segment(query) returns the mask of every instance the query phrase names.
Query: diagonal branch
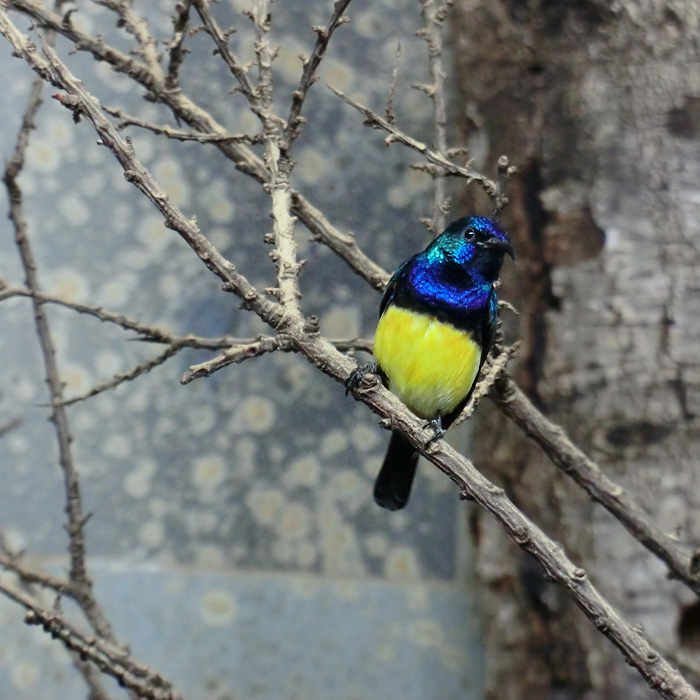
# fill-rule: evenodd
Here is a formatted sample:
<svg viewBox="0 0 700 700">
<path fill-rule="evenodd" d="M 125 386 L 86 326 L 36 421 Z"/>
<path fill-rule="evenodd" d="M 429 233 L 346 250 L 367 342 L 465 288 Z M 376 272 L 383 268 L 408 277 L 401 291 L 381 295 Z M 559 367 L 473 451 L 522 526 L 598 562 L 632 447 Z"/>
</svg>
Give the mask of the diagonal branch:
<svg viewBox="0 0 700 700">
<path fill-rule="evenodd" d="M 696 594 L 700 596 L 700 569 L 692 564 L 697 553 L 693 556 L 672 537 L 656 526 L 627 492 L 603 473 L 597 464 L 571 442 L 560 426 L 554 424 L 535 407 L 509 376 L 505 375 L 495 383 L 496 391 L 491 397 L 505 414 L 541 447 L 555 465 L 587 491 L 591 498 L 602 505 L 642 544 L 668 566 L 672 576 L 682 582 Z"/>
<path fill-rule="evenodd" d="M 497 194 L 498 188 L 497 184 L 480 173 L 472 169 L 469 162 L 463 166 L 459 166 L 448 159 L 444 154 L 429 148 L 427 145 L 411 137 L 397 127 L 368 108 L 355 101 L 330 85 L 329 89 L 346 103 L 365 116 L 367 125 L 374 128 L 385 130 L 389 135 L 384 141 L 388 145 L 396 141 L 422 154 L 430 164 L 444 170 L 446 175 L 466 178 L 467 184 L 478 182 L 492 199 Z"/>
</svg>

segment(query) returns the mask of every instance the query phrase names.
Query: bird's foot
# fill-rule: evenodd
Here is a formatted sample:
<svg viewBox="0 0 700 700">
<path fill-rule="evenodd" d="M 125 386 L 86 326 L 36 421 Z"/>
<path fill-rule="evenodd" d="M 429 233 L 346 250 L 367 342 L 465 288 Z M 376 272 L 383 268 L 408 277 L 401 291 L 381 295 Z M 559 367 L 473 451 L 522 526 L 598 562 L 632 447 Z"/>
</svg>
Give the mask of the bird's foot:
<svg viewBox="0 0 700 700">
<path fill-rule="evenodd" d="M 345 382 L 345 389 L 346 387 L 345 395 L 347 396 L 350 391 L 356 389 L 365 377 L 370 374 L 377 374 L 378 370 L 378 366 L 375 362 L 371 362 L 357 367 L 350 374 Z"/>
<path fill-rule="evenodd" d="M 424 426 L 424 428 L 432 428 L 433 432 L 433 436 L 426 442 L 425 446 L 426 448 L 440 439 L 445 435 L 446 431 L 442 426 L 442 421 L 440 417 L 427 422 Z"/>
</svg>

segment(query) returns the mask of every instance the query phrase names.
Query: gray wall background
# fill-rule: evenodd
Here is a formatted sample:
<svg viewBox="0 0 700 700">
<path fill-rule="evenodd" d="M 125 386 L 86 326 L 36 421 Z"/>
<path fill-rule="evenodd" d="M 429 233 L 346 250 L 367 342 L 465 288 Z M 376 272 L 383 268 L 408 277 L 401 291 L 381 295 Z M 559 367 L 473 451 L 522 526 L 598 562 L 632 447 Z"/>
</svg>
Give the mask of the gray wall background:
<svg viewBox="0 0 700 700">
<path fill-rule="evenodd" d="M 483 664 L 474 591 L 470 590 L 465 511 L 448 479 L 426 465 L 421 468 L 411 504 L 404 512 L 389 514 L 372 504 L 371 489 L 388 437 L 368 411 L 297 356 L 268 355 L 182 387 L 180 373 L 212 354 L 188 350 L 146 376 L 69 409 L 86 509 L 94 514 L 87 527 L 90 566 L 99 596 L 120 638 L 129 643 L 135 656 L 168 676 L 188 698 L 348 699 L 378 696 L 414 700 L 480 697 Z M 78 124 L 46 93 L 22 181 L 31 236 L 44 290 L 118 311 L 181 334 L 250 336 L 264 329 L 217 282 L 131 185 L 87 123 Z M 386 149 L 381 134 L 362 127 L 362 119 L 326 90 L 325 82 L 382 111 L 399 39 L 403 54 L 396 109 L 400 125 L 420 139 L 430 138 L 431 103 L 409 84 L 428 81 L 425 45 L 413 36 L 420 25 L 420 3 L 407 0 L 358 1 L 351 6 L 352 22 L 339 30 L 304 110 L 309 123 L 297 146 L 295 184 L 343 230 L 354 230 L 362 247 L 389 270 L 426 243 L 427 234 L 416 220 L 430 211 L 430 178 L 409 168 L 415 157 L 396 146 Z M 64 499 L 30 303 L 25 299 L 0 303 L 0 426 L 20 418 L 21 425 L 0 439 L 0 526 L 13 546 L 26 550 L 29 562 L 65 571 Z M 269 202 L 258 185 L 233 169 L 212 147 L 173 142 L 131 129 L 135 150 L 170 196 L 257 285 L 271 286 L 275 274 L 261 239 L 269 227 Z M 86 692 L 62 648 L 40 630 L 23 626 L 21 609 L 0 598 L 0 697 L 39 700 L 84 697 Z M 118 329 L 53 306 L 49 315 L 68 392 L 79 393 L 159 351 Z M 320 317 L 323 332 L 332 337 L 372 336 L 379 298 L 326 249 L 311 242 L 301 226 L 297 233 L 307 265 L 301 279 L 305 310 Z M 240 96 L 226 94 L 232 80 L 203 33 L 193 36 L 183 74 L 184 90 L 237 132 L 255 127 Z M 299 53 L 309 53 L 315 37 L 310 25 L 326 23 L 330 2 L 290 2 L 275 4 L 275 38 L 283 48 L 275 66 L 282 105 L 299 79 Z M 83 55 L 73 55 L 68 65 L 104 103 L 161 123 L 172 122 L 161 108 L 144 102 L 129 81 Z M 4 43 L 0 44 L 1 152 L 6 160 L 11 154 L 33 76 Z M 129 46 L 108 12 L 89 2 L 79 2 L 73 22 L 122 46 Z M 214 7 L 221 23 L 240 27 L 232 42 L 241 55 L 253 57 L 244 0 L 230 0 Z M 8 220 L 0 217 L 0 277 L 23 284 Z M 161 37 L 169 37 L 172 2 L 135 3 Z"/>
</svg>

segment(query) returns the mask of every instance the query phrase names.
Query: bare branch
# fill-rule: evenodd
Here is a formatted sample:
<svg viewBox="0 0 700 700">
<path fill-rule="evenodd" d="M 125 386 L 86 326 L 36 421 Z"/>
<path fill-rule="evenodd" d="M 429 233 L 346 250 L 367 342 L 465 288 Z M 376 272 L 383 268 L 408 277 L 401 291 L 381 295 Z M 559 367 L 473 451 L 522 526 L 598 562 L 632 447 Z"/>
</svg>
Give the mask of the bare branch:
<svg viewBox="0 0 700 700">
<path fill-rule="evenodd" d="M 192 131 L 187 132 L 175 129 L 167 125 L 160 125 L 145 121 L 130 115 L 119 109 L 103 106 L 104 111 L 120 120 L 117 126 L 118 131 L 130 126 L 136 126 L 174 140 L 187 141 L 195 141 L 201 143 L 224 142 L 255 144 L 262 143 L 262 135 L 258 134 L 253 135 L 228 133 L 224 134 L 199 133 Z"/>
<path fill-rule="evenodd" d="M 203 363 L 191 366 L 181 377 L 181 384 L 187 384 L 196 379 L 208 376 L 228 365 L 241 363 L 245 360 L 278 350 L 291 350 L 291 344 L 277 337 L 261 337 L 254 341 L 236 345 L 228 349 L 223 353 Z"/>
<path fill-rule="evenodd" d="M 69 406 L 107 391 L 115 388 L 122 384 L 135 379 L 162 364 L 175 355 L 180 350 L 182 346 L 175 346 L 171 345 L 164 351 L 156 357 L 144 361 L 140 363 L 127 372 L 117 374 L 110 380 L 97 384 L 85 393 L 62 400 L 61 403 L 64 406 Z"/>
<path fill-rule="evenodd" d="M 341 25 L 349 21 L 343 14 L 352 0 L 337 0 L 334 5 L 333 13 L 325 27 L 315 26 L 314 30 L 318 36 L 311 56 L 303 61 L 303 71 L 299 86 L 292 94 L 292 102 L 284 133 L 284 139 L 288 150 L 301 132 L 301 127 L 303 120 L 300 116 L 304 101 L 309 89 L 318 79 L 316 72 L 325 54 L 331 38 L 335 30 Z"/>
<path fill-rule="evenodd" d="M 432 83 L 427 93 L 433 101 L 433 149 L 443 155 L 447 149 L 446 125 L 445 78 L 442 62 L 442 26 L 446 17 L 446 12 L 453 5 L 453 0 L 449 0 L 439 9 L 434 0 L 421 0 L 424 28 L 417 34 L 426 41 L 428 48 L 429 66 Z M 438 170 L 433 176 L 433 209 L 431 230 L 435 236 L 444 230 L 449 204 L 446 194 L 445 170 Z"/>
<path fill-rule="evenodd" d="M 231 48 L 228 41 L 228 35 L 222 31 L 212 14 L 209 0 L 191 0 L 208 33 L 216 44 L 218 52 L 238 82 L 239 91 L 247 98 L 252 110 L 257 113 L 258 101 L 259 97 L 256 89 L 250 80 L 246 68 L 240 61 Z"/>
<path fill-rule="evenodd" d="M 332 91 L 345 102 L 365 116 L 367 125 L 376 128 L 380 128 L 390 134 L 385 140 L 386 145 L 397 142 L 419 152 L 433 165 L 443 169 L 447 175 L 463 177 L 467 180 L 467 184 L 474 182 L 478 182 L 492 199 L 497 194 L 497 184 L 488 178 L 472 169 L 469 163 L 464 166 L 460 166 L 453 163 L 444 155 L 431 149 L 425 144 L 409 136 L 371 110 L 353 100 L 337 89 L 329 86 Z"/>
<path fill-rule="evenodd" d="M 394 124 L 395 120 L 395 115 L 393 109 L 393 105 L 398 78 L 399 69 L 401 54 L 401 43 L 397 42 L 397 47 L 394 68 L 392 72 L 392 76 L 385 109 L 386 119 L 389 124 Z"/>
<path fill-rule="evenodd" d="M 481 399 L 489 394 L 495 382 L 502 374 L 506 368 L 507 364 L 518 351 L 520 347 L 520 342 L 516 342 L 511 346 L 504 349 L 495 358 L 490 357 L 482 369 L 479 380 L 477 383 L 467 404 L 453 425 L 458 425 L 471 418 Z"/>
<path fill-rule="evenodd" d="M 55 429 L 59 452 L 59 462 L 63 476 L 66 498 L 67 530 L 69 535 L 70 579 L 76 593 L 76 599 L 97 632 L 107 639 L 113 639 L 112 630 L 93 596 L 91 580 L 87 572 L 85 558 L 85 541 L 83 527 L 88 517 L 83 513 L 79 482 L 71 447 L 72 440 L 67 414 L 61 403 L 63 396 L 63 386 L 58 369 L 55 350 L 46 313 L 40 301 L 32 296 L 36 329 L 43 358 L 46 378 L 49 389 L 52 408 L 51 419 Z M 41 104 L 42 79 L 38 76 L 33 83 L 30 97 L 23 119 L 14 154 L 5 169 L 3 178 L 10 200 L 10 218 L 14 228 L 15 238 L 26 280 L 27 287 L 34 292 L 39 292 L 39 283 L 35 259 L 27 233 L 27 227 L 22 208 L 23 202 L 22 192 L 18 183 L 36 114 Z"/>
<path fill-rule="evenodd" d="M 571 442 L 560 426 L 554 424 L 533 405 L 510 377 L 504 376 L 495 384 L 497 391 L 491 397 L 505 414 L 519 426 L 525 434 L 539 444 L 552 462 L 584 489 L 596 501 L 602 505 L 642 544 L 666 564 L 672 575 L 700 596 L 700 572 L 694 567 L 692 554 L 684 550 L 673 536 L 665 533 L 657 527 L 625 490 L 606 476 L 597 464 Z"/>
<path fill-rule="evenodd" d="M 148 667 L 135 661 L 121 650 L 102 639 L 95 638 L 82 632 L 68 620 L 58 612 L 45 609 L 33 597 L 0 579 L 0 592 L 26 609 L 25 624 L 43 627 L 44 631 L 60 641 L 71 651 L 76 653 L 80 659 L 92 662 L 101 671 L 115 678 L 119 685 L 133 691 L 140 697 L 152 700 L 182 700 L 182 697 L 165 678 L 154 672 Z"/>
</svg>

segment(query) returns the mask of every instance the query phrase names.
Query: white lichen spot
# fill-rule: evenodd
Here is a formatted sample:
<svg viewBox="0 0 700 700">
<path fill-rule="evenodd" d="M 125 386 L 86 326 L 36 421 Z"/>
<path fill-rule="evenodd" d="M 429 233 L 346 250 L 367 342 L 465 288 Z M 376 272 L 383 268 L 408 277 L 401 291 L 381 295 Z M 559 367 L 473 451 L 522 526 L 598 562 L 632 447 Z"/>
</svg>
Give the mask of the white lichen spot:
<svg viewBox="0 0 700 700">
<path fill-rule="evenodd" d="M 59 202 L 58 208 L 65 219 L 67 223 L 77 226 L 83 226 L 90 220 L 90 210 L 82 199 L 76 195 L 72 194 L 67 194 Z"/>
<path fill-rule="evenodd" d="M 250 396 L 243 401 L 240 406 L 233 419 L 232 432 L 251 432 L 257 434 L 267 433 L 274 425 L 276 418 L 276 407 L 274 403 L 265 397 L 259 396 Z"/>
<path fill-rule="evenodd" d="M 138 286 L 139 282 L 139 278 L 131 272 L 124 271 L 108 280 L 101 288 L 99 292 L 99 296 L 100 302 L 112 307 L 125 305 L 129 300 L 131 294 Z"/>
<path fill-rule="evenodd" d="M 231 242 L 231 234 L 228 229 L 221 227 L 215 227 L 210 231 L 208 236 L 213 245 L 220 250 L 226 248 Z M 232 212 L 231 217 L 234 216 Z"/>
<path fill-rule="evenodd" d="M 212 491 L 220 487 L 226 476 L 226 463 L 221 455 L 215 454 L 210 454 L 195 459 L 192 466 L 192 478 L 194 485 L 198 488 L 203 490 Z"/>
<path fill-rule="evenodd" d="M 204 404 L 198 406 L 188 413 L 188 419 L 190 432 L 195 435 L 203 435 L 211 431 L 215 424 L 216 420 L 216 413 L 210 405 Z"/>
<path fill-rule="evenodd" d="M 379 431 L 366 423 L 359 423 L 350 431 L 350 439 L 354 447 L 358 450 L 365 452 L 370 452 L 379 446 L 381 441 Z"/>
<path fill-rule="evenodd" d="M 325 335 L 332 338 L 353 338 L 359 336 L 361 325 L 361 320 L 359 308 L 355 306 L 343 305 L 333 305 L 321 316 L 321 327 Z"/>
<path fill-rule="evenodd" d="M 122 357 L 114 351 L 104 350 L 97 354 L 95 362 L 97 372 L 103 375 L 113 375 L 122 370 Z"/>
<path fill-rule="evenodd" d="M 36 171 L 43 173 L 51 173 L 57 170 L 60 164 L 60 159 L 58 150 L 54 144 L 48 141 L 36 138 L 31 140 L 27 151 L 26 160 L 28 167 Z"/>
<path fill-rule="evenodd" d="M 278 517 L 285 502 L 284 494 L 277 489 L 271 488 L 255 487 L 247 495 L 245 501 L 254 518 L 259 524 L 268 526 L 274 524 Z"/>
<path fill-rule="evenodd" d="M 155 177 L 160 186 L 165 190 L 169 198 L 175 206 L 182 207 L 188 205 L 190 200 L 190 188 L 185 179 L 180 163 L 173 158 L 167 157 L 159 161 L 152 169 Z"/>
<path fill-rule="evenodd" d="M 224 566 L 225 560 L 223 550 L 218 546 L 210 544 L 203 544 L 196 547 L 196 560 L 199 568 L 212 569 L 218 569 Z"/>
<path fill-rule="evenodd" d="M 230 194 L 226 193 L 221 182 L 211 184 L 208 188 L 207 210 L 213 221 L 218 224 L 227 224 L 231 222 L 235 215 L 235 205 Z"/>
<path fill-rule="evenodd" d="M 378 473 L 381 466 L 383 460 L 383 456 L 375 456 L 377 455 L 367 458 L 362 461 L 362 472 L 371 478 L 374 479 Z"/>
<path fill-rule="evenodd" d="M 299 176 L 304 183 L 311 185 L 316 184 L 326 176 L 328 167 L 327 158 L 320 151 L 310 148 L 305 148 L 299 155 L 297 164 L 294 171 L 295 175 Z"/>
<path fill-rule="evenodd" d="M 335 595 L 339 600 L 348 601 L 356 601 L 360 600 L 361 594 L 361 587 L 357 581 L 348 580 L 334 582 L 333 591 Z"/>
<path fill-rule="evenodd" d="M 102 443 L 101 452 L 106 456 L 118 459 L 125 459 L 131 455 L 132 451 L 132 441 L 126 434 L 110 434 Z"/>
<path fill-rule="evenodd" d="M 311 515 L 308 509 L 300 504 L 296 503 L 290 503 L 285 506 L 282 512 L 276 527 L 278 536 L 283 539 L 303 539 L 309 534 L 311 527 Z"/>
<path fill-rule="evenodd" d="M 318 552 L 316 547 L 306 539 L 298 544 L 297 551 L 297 563 L 300 568 L 307 569 L 311 568 L 315 563 L 318 557 Z"/>
<path fill-rule="evenodd" d="M 334 498 L 343 503 L 346 509 L 351 512 L 354 512 L 367 503 L 369 496 L 369 490 L 365 481 L 358 475 L 356 471 L 348 469 L 344 469 L 334 473 L 328 484 L 328 488 Z"/>
<path fill-rule="evenodd" d="M 69 301 L 76 302 L 84 301 L 87 297 L 89 292 L 87 280 L 84 276 L 71 269 L 62 269 L 54 272 L 48 276 L 47 283 L 47 292 L 52 295 L 59 296 L 64 299 Z"/>
<path fill-rule="evenodd" d="M 230 591 L 223 589 L 210 589 L 203 594 L 199 602 L 199 610 L 203 621 L 208 625 L 214 627 L 222 627 L 231 625 L 236 619 L 238 612 L 238 602 Z"/>
<path fill-rule="evenodd" d="M 171 240 L 172 234 L 165 227 L 163 219 L 160 215 L 152 214 L 143 217 L 136 229 L 136 237 L 153 252 L 161 252 L 167 247 Z"/>
<path fill-rule="evenodd" d="M 151 520 L 144 523 L 139 530 L 138 537 L 141 544 L 147 548 L 153 549 L 162 545 L 165 538 L 165 528 L 164 523 L 160 520 Z"/>
<path fill-rule="evenodd" d="M 40 675 L 39 664 L 32 660 L 25 658 L 21 658 L 12 664 L 10 674 L 10 678 L 12 685 L 16 690 L 23 691 L 27 691 L 35 687 L 39 679 Z"/>
<path fill-rule="evenodd" d="M 382 20 L 381 15 L 374 10 L 370 11 L 361 12 L 355 19 L 351 26 L 360 37 L 367 39 L 376 39 L 382 35 L 386 30 L 386 25 Z"/>
<path fill-rule="evenodd" d="M 322 564 L 324 573 L 328 575 L 346 576 L 345 575 L 361 576 L 365 574 L 365 567 L 361 555 L 358 541 L 354 530 L 348 525 L 343 525 L 338 528 L 324 533 L 321 539 L 321 545 L 323 556 Z"/>
<path fill-rule="evenodd" d="M 324 81 L 338 90 L 345 92 L 353 87 L 354 72 L 347 63 L 331 58 L 326 58 L 321 65 L 319 71 Z"/>
<path fill-rule="evenodd" d="M 149 476 L 139 469 L 135 469 L 127 474 L 124 478 L 123 483 L 124 491 L 130 496 L 134 498 L 143 498 L 150 492 L 151 484 L 151 480 Z"/>
<path fill-rule="evenodd" d="M 158 291 L 164 298 L 169 299 L 176 297 L 181 292 L 181 282 L 175 275 L 165 274 L 158 279 Z"/>
<path fill-rule="evenodd" d="M 20 402 L 28 402 L 34 400 L 37 392 L 37 388 L 35 384 L 27 379 L 20 377 L 12 386 L 15 399 Z"/>
<path fill-rule="evenodd" d="M 11 454 L 18 455 L 26 453 L 29 448 L 29 441 L 25 436 L 13 431 L 6 437 L 4 439 L 7 445 L 8 450 Z"/>
<path fill-rule="evenodd" d="M 290 488 L 299 487 L 311 488 L 316 486 L 320 483 L 321 466 L 317 458 L 312 454 L 308 454 L 293 461 L 283 477 L 284 485 Z"/>
<path fill-rule="evenodd" d="M 80 394 L 88 390 L 91 385 L 91 377 L 84 367 L 70 363 L 65 363 L 61 368 L 61 378 L 64 384 L 65 391 L 68 398 L 72 395 Z"/>
<path fill-rule="evenodd" d="M 442 644 L 443 633 L 442 629 L 436 620 L 431 618 L 423 618 L 412 622 L 408 625 L 407 634 L 408 639 L 417 647 L 424 650 L 437 647 Z"/>
<path fill-rule="evenodd" d="M 414 551 L 408 547 L 399 545 L 395 547 L 389 554 L 385 560 L 384 569 L 385 576 L 391 580 L 397 581 L 414 582 L 420 580 L 420 571 L 416 556 Z"/>
<path fill-rule="evenodd" d="M 287 35 L 283 44 L 280 46 L 278 54 L 273 67 L 278 71 L 282 79 L 290 85 L 297 85 L 302 74 L 303 68 L 302 61 L 299 55 L 304 54 L 308 55 L 309 49 L 304 47 L 294 39 L 292 35 Z"/>
<path fill-rule="evenodd" d="M 345 431 L 337 430 L 330 430 L 324 437 L 321 442 L 320 454 L 324 457 L 331 457 L 344 451 L 348 445 L 348 438 Z"/>
<path fill-rule="evenodd" d="M 464 670 L 468 663 L 468 658 L 465 650 L 451 645 L 444 644 L 439 647 L 439 657 L 442 663 L 448 671 L 456 673 Z"/>
<path fill-rule="evenodd" d="M 414 586 L 406 587 L 406 604 L 408 609 L 413 612 L 426 612 L 430 606 L 430 597 L 428 588 L 423 585 L 418 585 Z"/>
<path fill-rule="evenodd" d="M 383 533 L 375 533 L 366 537 L 364 541 L 365 543 L 365 548 L 368 554 L 373 557 L 385 557 L 389 549 L 389 540 Z"/>
</svg>

